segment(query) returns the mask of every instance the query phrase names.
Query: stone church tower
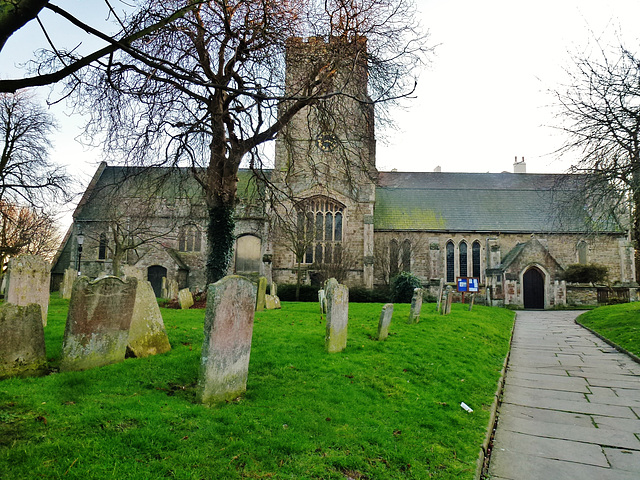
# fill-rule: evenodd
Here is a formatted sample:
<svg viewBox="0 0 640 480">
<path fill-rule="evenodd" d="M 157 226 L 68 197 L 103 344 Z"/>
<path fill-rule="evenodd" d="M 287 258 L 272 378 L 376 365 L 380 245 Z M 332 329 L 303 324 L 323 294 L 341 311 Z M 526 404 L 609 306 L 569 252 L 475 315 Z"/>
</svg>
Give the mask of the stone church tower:
<svg viewBox="0 0 640 480">
<path fill-rule="evenodd" d="M 277 139 L 273 182 L 284 193 L 281 203 L 274 208 L 298 231 L 287 243 L 284 235 L 278 234 L 278 228 L 273 229 L 273 275 L 275 282 L 295 283 L 296 256 L 291 247 L 296 239 L 303 243 L 304 256 L 300 251 L 305 281 L 318 282 L 330 276 L 344 275 L 341 280 L 353 285 L 373 286 L 373 214 L 377 173 L 375 162 L 374 110 L 367 91 L 366 39 L 346 43 L 342 40 L 312 37 L 308 39 L 292 38 L 287 43 L 286 96 L 294 101 L 297 95 L 304 95 L 311 80 L 329 72 L 330 81 L 317 103 L 300 111 Z"/>
</svg>

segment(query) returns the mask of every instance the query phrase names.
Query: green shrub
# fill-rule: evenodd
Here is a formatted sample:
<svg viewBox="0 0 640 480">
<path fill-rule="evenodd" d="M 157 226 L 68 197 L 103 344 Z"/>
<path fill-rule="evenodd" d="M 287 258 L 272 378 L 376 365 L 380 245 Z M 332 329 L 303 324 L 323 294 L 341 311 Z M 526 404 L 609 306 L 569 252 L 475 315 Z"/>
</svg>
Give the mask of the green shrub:
<svg viewBox="0 0 640 480">
<path fill-rule="evenodd" d="M 296 291 L 296 284 L 279 284 L 277 288 L 278 297 L 279 297 L 281 301 L 296 301 L 295 295 Z M 318 287 L 307 285 L 300 285 L 299 301 L 308 302 L 318 301 Z"/>
<path fill-rule="evenodd" d="M 349 301 L 356 303 L 387 303 L 390 299 L 390 292 L 388 287 L 381 287 L 370 289 L 363 287 L 353 287 L 349 289 Z"/>
<path fill-rule="evenodd" d="M 605 266 L 593 264 L 572 264 L 567 267 L 562 278 L 566 281 L 572 283 L 602 283 L 606 281 L 608 274 L 608 270 Z"/>
<path fill-rule="evenodd" d="M 402 272 L 393 278 L 391 284 L 391 301 L 395 303 L 407 303 L 411 302 L 413 294 L 415 288 L 419 288 L 422 286 L 421 281 L 418 277 L 410 272 Z"/>
</svg>

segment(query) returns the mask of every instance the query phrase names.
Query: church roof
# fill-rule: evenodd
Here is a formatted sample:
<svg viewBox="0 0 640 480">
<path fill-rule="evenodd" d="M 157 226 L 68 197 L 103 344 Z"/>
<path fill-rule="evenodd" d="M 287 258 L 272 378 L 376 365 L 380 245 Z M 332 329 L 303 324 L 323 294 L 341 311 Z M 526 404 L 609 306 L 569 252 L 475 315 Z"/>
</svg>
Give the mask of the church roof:
<svg viewBox="0 0 640 480">
<path fill-rule="evenodd" d="M 550 174 L 408 172 L 380 172 L 375 204 L 374 225 L 375 230 L 405 230 L 504 232 L 538 232 L 542 233 L 583 232 L 588 230 L 585 209 L 575 203 L 581 197 L 577 193 L 581 179 L 580 175 Z M 598 227 L 599 231 L 621 231 L 613 224 Z"/>
</svg>

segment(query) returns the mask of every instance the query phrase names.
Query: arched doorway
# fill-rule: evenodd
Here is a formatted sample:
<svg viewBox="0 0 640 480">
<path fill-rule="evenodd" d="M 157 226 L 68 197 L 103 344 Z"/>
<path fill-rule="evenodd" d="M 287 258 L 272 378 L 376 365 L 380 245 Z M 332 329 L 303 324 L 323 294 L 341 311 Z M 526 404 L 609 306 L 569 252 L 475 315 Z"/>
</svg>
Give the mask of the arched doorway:
<svg viewBox="0 0 640 480">
<path fill-rule="evenodd" d="M 151 283 L 154 293 L 156 297 L 162 297 L 162 279 L 167 277 L 167 268 L 157 265 L 152 266 L 148 267 L 147 279 Z"/>
<path fill-rule="evenodd" d="M 525 272 L 523 276 L 524 309 L 544 309 L 545 303 L 545 284 L 544 275 L 537 267 L 532 267 Z"/>
</svg>

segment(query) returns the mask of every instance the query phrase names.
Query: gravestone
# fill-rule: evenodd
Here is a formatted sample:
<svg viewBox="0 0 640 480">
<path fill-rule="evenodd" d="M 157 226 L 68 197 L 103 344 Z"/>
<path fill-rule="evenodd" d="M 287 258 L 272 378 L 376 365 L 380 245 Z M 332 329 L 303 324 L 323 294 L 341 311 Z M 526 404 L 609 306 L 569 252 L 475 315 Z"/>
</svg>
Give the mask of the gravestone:
<svg viewBox="0 0 640 480">
<path fill-rule="evenodd" d="M 256 302 L 256 306 L 255 311 L 263 311 L 266 306 L 266 300 L 265 300 L 267 285 L 267 281 L 266 277 L 260 277 L 258 280 L 257 295 Z"/>
<path fill-rule="evenodd" d="M 422 288 L 415 288 L 411 302 L 410 314 L 408 319 L 408 323 L 411 324 L 418 323 L 422 305 L 423 298 L 422 295 Z"/>
<path fill-rule="evenodd" d="M 50 264 L 40 256 L 32 255 L 21 255 L 10 259 L 8 269 L 8 283 L 5 298 L 7 303 L 11 303 L 21 306 L 26 306 L 33 303 L 40 305 L 42 322 L 46 327 L 48 310 L 50 278 Z"/>
<path fill-rule="evenodd" d="M 280 300 L 278 296 L 274 296 L 275 308 L 276 309 L 281 309 L 281 304 Z"/>
<path fill-rule="evenodd" d="M 138 279 L 132 278 L 125 281 L 117 277 L 111 276 L 90 282 L 88 278 L 83 276 L 74 283 L 65 329 L 60 369 L 64 371 L 75 370 L 83 370 L 118 362 L 125 358 L 136 295 Z"/>
<path fill-rule="evenodd" d="M 174 279 L 170 279 L 166 281 L 167 298 L 166 296 L 165 298 L 173 299 L 177 299 L 179 291 L 179 289 L 178 282 Z M 167 277 L 162 277 L 165 278 Z"/>
<path fill-rule="evenodd" d="M 440 278 L 439 282 L 439 286 L 437 300 L 436 312 L 440 312 L 444 287 L 444 279 Z"/>
<path fill-rule="evenodd" d="M 276 303 L 275 296 L 266 293 L 265 298 L 265 308 L 268 310 L 272 310 L 276 308 Z"/>
<path fill-rule="evenodd" d="M 45 374 L 47 368 L 44 334 L 40 305 L 32 304 L 26 306 L 19 306 L 9 303 L 5 303 L 0 306 L 0 379 L 15 376 L 28 376 Z"/>
<path fill-rule="evenodd" d="M 273 296 L 277 296 L 277 285 L 276 283 L 272 281 L 270 285 L 269 293 Z"/>
<path fill-rule="evenodd" d="M 178 292 L 178 301 L 180 305 L 181 309 L 188 309 L 194 305 L 194 300 L 189 288 L 185 288 Z"/>
<path fill-rule="evenodd" d="M 347 342 L 348 310 L 348 288 L 344 285 L 339 284 L 335 279 L 329 279 L 325 286 L 327 311 L 326 316 L 327 320 L 325 342 L 325 349 L 330 353 L 340 352 L 346 348 Z"/>
<path fill-rule="evenodd" d="M 210 285 L 207 292 L 207 302 L 204 327 L 204 337 L 197 394 L 198 400 L 204 404 L 213 405 L 235 399 L 246 391 L 256 299 L 256 286 L 244 277 L 236 276 L 228 276 L 215 283 Z"/>
<path fill-rule="evenodd" d="M 325 290 L 321 288 L 318 292 L 318 298 L 320 310 L 321 315 L 322 314 L 326 314 L 327 310 L 327 305 L 326 301 Z"/>
<path fill-rule="evenodd" d="M 133 356 L 140 358 L 168 352 L 171 348 L 157 301 L 151 283 L 145 280 L 138 280 L 127 346 L 127 352 L 129 356 Z"/>
<path fill-rule="evenodd" d="M 168 277 L 164 276 L 161 279 L 161 283 L 160 294 L 161 298 L 170 298 L 169 295 L 167 283 L 167 278 Z"/>
<path fill-rule="evenodd" d="M 388 331 L 389 327 L 392 317 L 393 313 L 394 305 L 390 303 L 383 306 L 379 320 L 377 338 L 379 341 L 384 340 L 388 337 Z"/>
<path fill-rule="evenodd" d="M 74 282 L 78 276 L 78 272 L 74 269 L 69 268 L 65 270 L 62 282 L 60 286 L 60 297 L 64 299 L 70 299 Z"/>
</svg>

